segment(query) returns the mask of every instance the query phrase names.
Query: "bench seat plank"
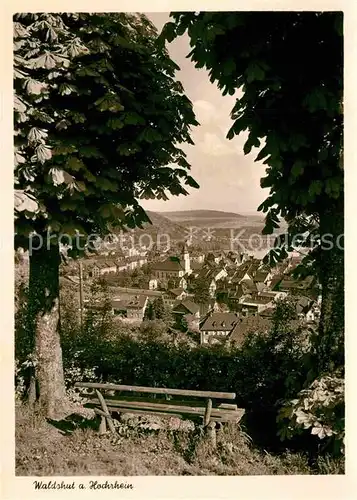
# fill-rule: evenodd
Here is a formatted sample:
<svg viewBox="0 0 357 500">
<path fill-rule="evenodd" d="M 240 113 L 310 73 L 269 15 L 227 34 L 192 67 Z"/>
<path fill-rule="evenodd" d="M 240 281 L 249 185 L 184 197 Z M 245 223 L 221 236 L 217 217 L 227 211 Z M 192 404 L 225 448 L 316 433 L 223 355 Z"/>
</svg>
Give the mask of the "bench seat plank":
<svg viewBox="0 0 357 500">
<path fill-rule="evenodd" d="M 105 401 L 109 404 L 111 404 L 111 401 L 136 402 L 140 402 L 160 404 L 165 404 L 185 406 L 190 406 L 205 407 L 206 403 L 204 399 L 198 400 L 178 400 L 172 399 L 168 400 L 164 399 L 155 399 L 151 397 L 129 396 L 124 396 L 119 395 L 115 396 L 105 396 Z M 217 409 L 218 408 L 230 410 L 237 410 L 238 408 L 236 404 L 231 404 L 221 403 L 217 405 Z M 97 401 L 96 394 L 85 395 L 89 401 Z"/>
<path fill-rule="evenodd" d="M 124 409 L 140 409 L 148 411 L 157 411 L 174 412 L 179 413 L 205 415 L 205 407 L 200 407 L 179 405 L 175 405 L 160 403 L 150 403 L 138 401 L 129 401 L 114 400 L 108 401 L 107 399 L 108 404 L 113 407 Z M 235 412 L 236 410 L 221 409 L 219 408 L 212 408 L 212 416 L 227 415 Z M 95 399 L 90 402 L 93 404 L 100 404 L 100 401 Z"/>
<path fill-rule="evenodd" d="M 108 406 L 108 411 L 112 412 L 125 413 L 130 413 L 144 415 L 150 415 L 170 417 L 175 417 L 179 418 L 187 414 L 198 417 L 203 419 L 204 414 L 194 414 L 191 412 L 181 411 L 176 413 L 155 411 L 151 410 L 140 409 L 132 408 L 126 408 L 114 407 Z M 239 409 L 236 411 L 230 412 L 227 414 L 211 414 L 211 420 L 219 422 L 233 422 L 238 423 L 241 419 L 245 412 L 243 409 Z"/>
<path fill-rule="evenodd" d="M 182 415 L 179 413 L 173 413 L 154 411 L 150 411 L 138 409 L 129 409 L 125 408 L 121 409 L 117 407 L 112 407 L 108 406 L 108 411 L 112 413 L 130 413 L 144 415 L 152 415 L 162 417 L 162 416 L 167 417 L 173 417 L 180 418 Z"/>
</svg>

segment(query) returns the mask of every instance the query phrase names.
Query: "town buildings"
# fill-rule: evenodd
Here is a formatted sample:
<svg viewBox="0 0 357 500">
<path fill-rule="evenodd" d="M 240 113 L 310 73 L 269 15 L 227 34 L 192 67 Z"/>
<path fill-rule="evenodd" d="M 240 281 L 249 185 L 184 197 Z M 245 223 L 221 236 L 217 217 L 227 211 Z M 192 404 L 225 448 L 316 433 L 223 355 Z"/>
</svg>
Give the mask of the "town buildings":
<svg viewBox="0 0 357 500">
<path fill-rule="evenodd" d="M 299 264 L 299 259 L 290 259 L 271 269 L 260 260 L 250 256 L 229 251 L 193 252 L 192 259 L 190 248 L 185 244 L 176 255 L 158 255 L 150 261 L 142 252 L 136 251 L 115 261 L 107 259 L 88 260 L 85 267 L 88 279 L 106 278 L 115 297 L 112 301 L 112 314 L 124 321 L 131 323 L 144 321 L 146 308 L 150 302 L 161 296 L 164 305 L 171 313 L 173 322 L 183 328 L 200 333 L 200 343 L 207 345 L 220 341 L 241 342 L 247 332 L 259 327 L 263 332 L 271 322 L 277 302 L 291 296 L 295 297 L 298 318 L 308 324 L 318 321 L 320 307 L 315 290 L 315 281 L 311 276 L 300 281 L 292 277 L 290 272 Z M 140 268 L 147 263 L 150 269 L 141 280 L 141 287 L 119 287 L 108 279 Z M 195 295 L 192 290 L 198 281 L 206 289 L 208 298 L 202 303 L 195 303 Z"/>
</svg>

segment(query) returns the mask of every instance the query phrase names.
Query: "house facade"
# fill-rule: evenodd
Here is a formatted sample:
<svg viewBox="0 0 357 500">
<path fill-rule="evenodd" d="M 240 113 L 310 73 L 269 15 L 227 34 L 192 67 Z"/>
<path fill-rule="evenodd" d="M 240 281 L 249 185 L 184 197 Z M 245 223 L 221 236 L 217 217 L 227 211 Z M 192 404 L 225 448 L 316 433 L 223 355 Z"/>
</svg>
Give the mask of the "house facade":
<svg viewBox="0 0 357 500">
<path fill-rule="evenodd" d="M 155 278 L 149 278 L 148 281 L 148 285 L 147 285 L 149 290 L 156 290 L 158 287 L 158 280 Z"/>
<path fill-rule="evenodd" d="M 242 316 L 257 315 L 266 309 L 272 307 L 274 299 L 270 297 L 263 297 L 258 295 L 251 297 L 243 296 L 239 301 L 239 308 Z"/>
<path fill-rule="evenodd" d="M 287 293 L 282 291 L 262 290 L 264 291 L 260 291 L 258 295 L 260 297 L 266 297 L 271 299 L 275 301 L 277 301 L 286 297 L 287 297 Z"/>
<path fill-rule="evenodd" d="M 161 280 L 167 281 L 171 278 L 179 278 L 184 276 L 184 269 L 179 261 L 177 261 L 172 258 L 165 259 L 166 260 L 152 264 L 152 273 L 154 277 L 158 280 L 163 281 Z"/>
<path fill-rule="evenodd" d="M 117 271 L 117 267 L 115 263 L 110 261 L 97 261 L 92 263 L 88 263 L 86 266 L 88 277 L 97 278 L 106 274 L 116 273 Z"/>
<path fill-rule="evenodd" d="M 144 295 L 136 296 L 126 300 L 112 300 L 112 314 L 113 314 L 119 317 L 123 320 L 131 323 L 138 322 L 138 323 L 142 322 L 144 318 L 145 312 L 148 302 L 148 297 Z"/>
<path fill-rule="evenodd" d="M 234 327 L 238 321 L 238 315 L 233 313 L 220 313 L 216 312 L 218 313 L 213 313 L 208 316 L 203 323 L 200 328 L 200 340 L 201 344 L 206 344 L 214 342 L 219 342 L 227 339 Z"/>
<path fill-rule="evenodd" d="M 118 261 L 116 265 L 117 265 L 117 272 L 122 272 L 128 269 L 128 265 L 126 261 L 125 260 L 122 260 Z"/>
<path fill-rule="evenodd" d="M 213 279 L 212 279 L 209 285 L 209 294 L 211 298 L 214 298 L 216 293 L 217 287 L 216 281 Z"/>
</svg>

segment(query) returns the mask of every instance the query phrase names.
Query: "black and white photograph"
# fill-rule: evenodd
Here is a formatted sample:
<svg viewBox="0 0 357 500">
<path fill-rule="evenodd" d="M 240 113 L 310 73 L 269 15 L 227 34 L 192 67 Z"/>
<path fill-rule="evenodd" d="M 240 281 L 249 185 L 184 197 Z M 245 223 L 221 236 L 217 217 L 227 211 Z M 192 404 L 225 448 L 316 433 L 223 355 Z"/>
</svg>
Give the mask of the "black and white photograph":
<svg viewBox="0 0 357 500">
<path fill-rule="evenodd" d="M 87 490 L 116 490 L 119 495 L 133 488 L 133 476 L 288 476 L 345 474 L 345 355 L 344 20 L 343 10 L 217 10 L 157 12 L 100 12 L 100 2 L 92 12 L 51 10 L 19 12 L 13 15 L 14 295 L 15 475 L 34 477 L 32 490 L 71 490 L 75 483 L 65 478 L 87 477 Z"/>
</svg>

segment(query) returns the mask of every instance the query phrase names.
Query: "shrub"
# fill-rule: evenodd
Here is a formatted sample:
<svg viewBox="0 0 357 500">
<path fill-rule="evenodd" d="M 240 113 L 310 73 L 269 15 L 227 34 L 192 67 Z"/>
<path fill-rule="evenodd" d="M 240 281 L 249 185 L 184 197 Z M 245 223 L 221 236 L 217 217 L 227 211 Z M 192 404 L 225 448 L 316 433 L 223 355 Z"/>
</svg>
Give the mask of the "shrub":
<svg viewBox="0 0 357 500">
<path fill-rule="evenodd" d="M 15 360 L 15 396 L 16 400 L 23 400 L 27 393 L 30 381 L 30 377 L 34 372 L 36 364 L 36 360 L 34 356 L 30 354 L 22 361 L 17 358 Z"/>
<path fill-rule="evenodd" d="M 336 454 L 344 453 L 345 428 L 344 407 L 344 380 L 338 371 L 331 375 L 326 375 L 317 379 L 306 389 L 300 391 L 297 398 L 286 403 L 282 408 L 278 417 L 281 427 L 279 434 L 282 439 L 290 438 L 296 434 L 300 434 L 308 430 L 314 435 L 324 442 L 324 448 L 331 449 Z"/>
<path fill-rule="evenodd" d="M 202 346 L 187 342 L 178 342 L 173 333 L 167 333 L 167 325 L 162 321 L 146 321 L 137 329 L 117 323 L 110 318 L 98 328 L 93 317 L 88 313 L 83 330 L 74 334 L 72 327 L 63 328 L 62 345 L 65 370 L 79 377 L 88 368 L 93 369 L 96 378 L 108 382 L 142 385 L 163 386 L 175 388 L 226 391 L 236 392 L 238 404 L 246 409 L 248 423 L 250 427 L 262 428 L 263 421 L 262 443 L 265 447 L 274 442 L 280 443 L 276 436 L 278 429 L 276 421 L 277 413 L 280 408 L 279 401 L 293 398 L 302 387 L 306 378 L 305 357 L 305 346 L 306 334 L 295 323 L 295 309 L 291 303 L 280 303 L 277 308 L 271 331 L 267 334 L 258 332 L 248 337 L 242 347 L 224 345 Z M 68 336 L 65 332 L 72 332 Z"/>
<path fill-rule="evenodd" d="M 65 367 L 64 371 L 64 375 L 66 387 L 66 390 L 70 400 L 75 403 L 79 403 L 84 404 L 86 401 L 85 395 L 86 393 L 86 389 L 77 390 L 73 385 L 77 382 L 100 382 L 96 373 L 96 367 L 88 368 L 83 368 L 78 365 L 77 360 L 80 355 L 80 352 L 76 352 L 74 356 L 70 363 Z"/>
<path fill-rule="evenodd" d="M 81 330 L 73 310 L 73 299 L 61 303 L 61 326 L 63 361 L 67 387 L 71 387 L 77 381 L 98 381 L 139 385 L 161 386 L 176 388 L 236 392 L 237 403 L 246 410 L 245 422 L 254 440 L 265 448 L 280 449 L 282 445 L 277 436 L 281 423 L 277 418 L 282 406 L 293 399 L 303 388 L 310 369 L 310 334 L 297 320 L 293 301 L 278 302 L 269 333 L 257 332 L 247 337 L 242 346 L 222 345 L 203 346 L 181 341 L 172 332 L 168 333 L 167 325 L 162 321 L 146 321 L 139 327 L 132 327 L 114 320 L 111 315 L 97 317 L 95 313 L 88 312 Z M 98 286 L 92 292 L 94 298 L 103 296 L 103 286 Z M 299 450 L 307 444 L 301 440 L 298 444 Z M 17 373 L 19 392 L 21 385 L 19 375 Z M 27 365 L 23 365 L 21 373 L 25 373 Z M 78 398 L 75 391 L 71 399 Z M 285 436 L 294 437 L 294 432 Z M 295 410 L 299 408 L 298 402 Z"/>
</svg>

